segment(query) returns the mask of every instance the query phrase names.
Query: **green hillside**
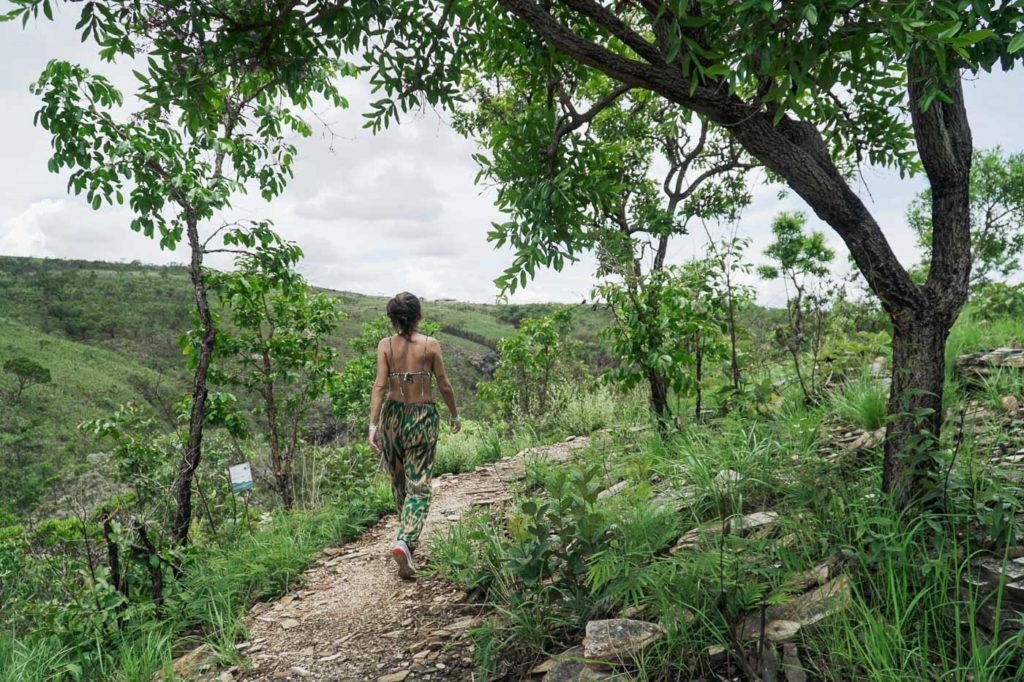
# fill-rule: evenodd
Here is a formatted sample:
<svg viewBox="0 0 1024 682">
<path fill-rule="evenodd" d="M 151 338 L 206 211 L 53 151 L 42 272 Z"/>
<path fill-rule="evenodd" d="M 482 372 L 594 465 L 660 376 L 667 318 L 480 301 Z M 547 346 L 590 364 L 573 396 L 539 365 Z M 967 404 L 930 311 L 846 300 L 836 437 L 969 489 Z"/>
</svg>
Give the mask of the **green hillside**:
<svg viewBox="0 0 1024 682">
<path fill-rule="evenodd" d="M 0 417 L 0 459 L 3 463 L 6 481 L 17 483 L 0 487 L 0 505 L 22 510 L 33 504 L 39 492 L 56 479 L 64 478 L 86 465 L 86 456 L 97 448 L 95 441 L 77 427 L 84 421 L 110 413 L 119 405 L 130 400 L 149 403 L 157 414 L 164 414 L 178 396 L 173 387 L 177 380 L 143 365 L 127 355 L 54 335 L 18 322 L 0 319 L 0 358 L 4 361 L 16 357 L 28 358 L 48 369 L 51 375 L 51 383 L 28 387 L 16 402 L 14 378 L 5 374 L 2 380 L 4 408 Z"/>
<path fill-rule="evenodd" d="M 5 405 L 0 446 L 5 467 L 16 472 L 22 485 L 0 489 L 0 506 L 24 512 L 48 483 L 65 478 L 86 465 L 86 455 L 100 447 L 93 437 L 77 428 L 82 421 L 103 416 L 128 400 L 146 401 L 161 418 L 172 419 L 174 405 L 187 390 L 189 378 L 179 346 L 179 337 L 192 325 L 191 290 L 187 270 L 181 267 L 29 258 L 0 257 L 0 364 L 16 357 L 27 357 L 50 370 L 53 383 L 27 388 L 19 405 L 13 405 L 15 385 L 12 375 L 0 374 L 0 399 Z M 445 301 L 425 301 L 426 317 L 440 325 L 448 369 L 466 414 L 480 413 L 473 399 L 478 382 L 487 379 L 497 357 L 495 349 L 500 338 L 513 332 L 521 318 L 543 314 L 549 306 L 482 305 Z M 383 314 L 386 298 L 327 291 L 336 296 L 346 316 L 332 339 L 343 361 L 352 355 L 350 340 L 359 334 L 364 324 Z M 575 335 L 598 363 L 596 337 L 604 321 L 603 314 L 581 305 L 576 316 Z"/>
</svg>

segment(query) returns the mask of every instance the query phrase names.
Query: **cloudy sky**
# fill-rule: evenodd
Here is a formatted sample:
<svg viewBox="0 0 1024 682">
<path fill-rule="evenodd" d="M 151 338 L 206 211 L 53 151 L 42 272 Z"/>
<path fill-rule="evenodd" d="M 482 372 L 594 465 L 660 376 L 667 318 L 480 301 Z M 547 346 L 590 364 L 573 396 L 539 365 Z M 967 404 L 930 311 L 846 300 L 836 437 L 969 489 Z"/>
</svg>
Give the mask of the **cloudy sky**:
<svg viewBox="0 0 1024 682">
<path fill-rule="evenodd" d="M 484 302 L 495 300 L 493 280 L 511 260 L 510 252 L 494 250 L 485 238 L 491 222 L 502 217 L 493 205 L 493 191 L 475 185 L 474 145 L 455 134 L 437 112 L 424 111 L 376 137 L 360 126 L 371 94 L 364 81 L 352 80 L 342 85 L 351 104 L 348 110 L 319 112 L 332 128 L 333 137 L 321 133 L 300 142 L 295 177 L 283 196 L 269 205 L 253 197 L 239 202 L 233 215 L 238 218 L 271 218 L 281 234 L 299 243 L 307 254 L 301 269 L 316 285 L 371 294 L 410 290 L 430 298 L 447 297 Z M 0 166 L 0 254 L 163 263 L 185 261 L 183 252 L 161 252 L 155 243 L 128 230 L 129 212 L 108 207 L 94 213 L 81 198 L 66 195 L 66 177 L 47 173 L 49 142 L 46 132 L 31 125 L 38 101 L 27 89 L 50 58 L 73 59 L 125 83 L 125 73 L 100 64 L 89 45 L 82 45 L 72 30 L 75 16 L 64 16 L 54 23 L 0 26 L 0 141 L 4 162 Z M 999 145 L 1014 152 L 1024 148 L 1024 132 L 1019 113 L 1024 110 L 1024 70 L 985 76 L 965 84 L 976 147 Z M 860 191 L 906 264 L 917 261 L 914 239 L 905 226 L 904 209 L 910 198 L 925 185 L 922 179 L 901 180 L 891 172 L 866 168 Z M 582 301 L 592 287 L 592 262 L 587 259 L 561 273 L 543 273 L 512 301 Z M 778 187 L 759 186 L 739 230 L 752 240 L 754 260 L 767 244 L 771 217 L 780 210 L 807 210 L 798 197 L 778 198 Z M 704 235 L 699 232 L 676 240 L 671 258 L 679 261 L 703 249 Z M 762 303 L 779 305 L 783 299 L 780 290 L 758 283 Z M 843 255 L 842 243 L 824 225 L 813 219 Z"/>
</svg>

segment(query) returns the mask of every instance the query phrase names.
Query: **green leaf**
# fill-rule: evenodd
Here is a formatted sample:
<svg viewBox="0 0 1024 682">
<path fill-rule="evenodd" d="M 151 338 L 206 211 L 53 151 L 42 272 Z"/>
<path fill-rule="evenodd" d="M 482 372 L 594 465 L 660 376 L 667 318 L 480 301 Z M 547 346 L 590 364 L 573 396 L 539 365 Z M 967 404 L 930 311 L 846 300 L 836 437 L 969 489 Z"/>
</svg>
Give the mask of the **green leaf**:
<svg viewBox="0 0 1024 682">
<path fill-rule="evenodd" d="M 951 43 L 956 47 L 967 47 L 973 45 L 989 38 L 995 35 L 994 31 L 990 29 L 982 29 L 966 33 L 955 38 Z"/>
<path fill-rule="evenodd" d="M 1020 32 L 1009 43 L 1007 50 L 1009 54 L 1014 54 L 1024 49 L 1024 31 Z"/>
</svg>

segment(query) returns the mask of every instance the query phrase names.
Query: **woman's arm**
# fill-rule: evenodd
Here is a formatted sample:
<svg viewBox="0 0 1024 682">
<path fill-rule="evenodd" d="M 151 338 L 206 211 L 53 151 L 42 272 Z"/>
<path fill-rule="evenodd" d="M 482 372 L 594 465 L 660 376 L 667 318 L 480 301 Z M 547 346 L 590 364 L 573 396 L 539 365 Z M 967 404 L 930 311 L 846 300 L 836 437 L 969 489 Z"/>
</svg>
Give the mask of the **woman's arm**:
<svg viewBox="0 0 1024 682">
<path fill-rule="evenodd" d="M 377 351 L 376 374 L 371 393 L 371 400 L 369 422 L 369 434 L 368 438 L 371 449 L 378 454 L 380 450 L 376 436 L 377 425 L 382 405 L 388 389 L 387 372 L 387 364 L 384 346 L 384 339 L 378 345 Z"/>
<path fill-rule="evenodd" d="M 440 343 L 433 339 L 433 363 L 432 370 L 437 379 L 438 389 L 452 417 L 452 429 L 456 434 L 461 428 L 455 396 L 453 388 L 445 372 Z"/>
</svg>

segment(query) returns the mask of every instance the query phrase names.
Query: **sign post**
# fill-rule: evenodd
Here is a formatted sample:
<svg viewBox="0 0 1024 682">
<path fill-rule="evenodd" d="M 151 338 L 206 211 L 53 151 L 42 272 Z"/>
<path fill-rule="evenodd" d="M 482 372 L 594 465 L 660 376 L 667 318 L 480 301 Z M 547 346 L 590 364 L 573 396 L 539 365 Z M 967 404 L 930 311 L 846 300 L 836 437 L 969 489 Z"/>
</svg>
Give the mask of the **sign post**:
<svg viewBox="0 0 1024 682">
<path fill-rule="evenodd" d="M 253 483 L 251 465 L 247 462 L 235 465 L 229 467 L 229 476 L 232 493 L 253 489 Z"/>
<path fill-rule="evenodd" d="M 253 486 L 252 472 L 250 463 L 246 462 L 240 464 L 229 466 L 229 478 L 232 497 L 234 517 L 237 519 L 237 511 L 234 494 L 251 490 Z M 245 503 L 244 509 L 247 525 L 251 534 L 251 523 L 249 518 L 248 503 L 248 494 L 244 498 Z"/>
</svg>

